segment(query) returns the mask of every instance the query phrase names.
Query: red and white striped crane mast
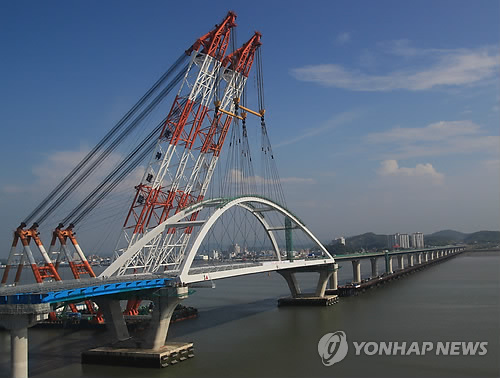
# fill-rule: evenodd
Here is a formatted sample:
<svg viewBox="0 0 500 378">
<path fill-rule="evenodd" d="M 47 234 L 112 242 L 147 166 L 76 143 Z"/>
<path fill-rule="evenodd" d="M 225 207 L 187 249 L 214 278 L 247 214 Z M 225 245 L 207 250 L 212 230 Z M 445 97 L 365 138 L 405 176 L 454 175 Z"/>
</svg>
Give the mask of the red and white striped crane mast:
<svg viewBox="0 0 500 378">
<path fill-rule="evenodd" d="M 212 122 L 209 128 L 200 132 L 203 140 L 200 153 L 192 171 L 184 192 L 197 202 L 203 200 L 217 163 L 226 137 L 231 123 L 234 117 L 241 119 L 242 117 L 238 115 L 239 101 L 246 83 L 254 58 L 256 50 L 261 44 L 260 40 L 261 36 L 260 32 L 255 32 L 253 36 L 240 48 L 227 56 L 223 61 L 224 71 L 222 77 L 227 82 L 222 99 L 215 104 L 215 114 Z M 187 201 L 179 204 L 177 212 L 188 204 Z M 196 220 L 196 214 L 193 214 L 192 220 Z"/>
<path fill-rule="evenodd" d="M 190 151 L 191 156 L 197 151 L 198 155 L 188 177 L 181 171 L 185 181 L 182 186 L 175 186 L 177 193 L 176 200 L 166 212 L 166 216 L 173 215 L 173 209 L 177 212 L 188 205 L 203 200 L 217 163 L 229 128 L 234 118 L 243 119 L 244 114 L 238 116 L 239 99 L 243 92 L 256 51 L 261 44 L 260 40 L 261 34 L 256 32 L 243 46 L 227 56 L 222 63 L 220 81 L 226 82 L 221 100 L 216 99 L 214 114 L 207 126 L 198 128 L 195 138 L 197 142 L 194 151 Z M 120 270 L 118 274 L 124 274 L 131 271 L 156 271 L 170 267 L 175 269 L 181 264 L 193 228 L 187 225 L 183 230 L 172 228 L 157 237 L 143 248 L 142 252 L 126 263 Z M 190 221 L 196 223 L 197 214 L 192 214 Z M 263 111 L 260 113 L 252 112 L 260 116 Z"/>
<path fill-rule="evenodd" d="M 200 38 L 186 52 L 192 56 L 183 81 L 166 120 L 148 166 L 140 183 L 136 188 L 136 194 L 127 216 L 124 224 L 125 248 L 135 243 L 147 230 L 155 227 L 167 218 L 177 199 L 182 196 L 182 191 L 178 190 L 182 180 L 186 166 L 191 156 L 191 151 L 198 132 L 208 112 L 213 96 L 220 70 L 229 42 L 231 29 L 236 26 L 235 20 L 236 16 L 234 12 L 229 12 L 224 20 L 211 31 Z"/>
</svg>

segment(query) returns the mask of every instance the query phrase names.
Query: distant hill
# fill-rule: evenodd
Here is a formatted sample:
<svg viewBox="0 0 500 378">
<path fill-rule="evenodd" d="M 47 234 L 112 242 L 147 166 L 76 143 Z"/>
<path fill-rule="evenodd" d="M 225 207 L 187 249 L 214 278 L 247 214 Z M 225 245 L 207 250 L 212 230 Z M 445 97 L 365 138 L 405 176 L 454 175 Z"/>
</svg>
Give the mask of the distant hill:
<svg viewBox="0 0 500 378">
<path fill-rule="evenodd" d="M 444 230 L 428 235 L 424 235 L 424 240 L 426 245 L 433 245 L 437 246 L 444 245 L 460 243 L 471 244 L 480 244 L 491 243 L 496 244 L 500 243 L 500 231 L 481 231 L 468 234 L 452 230 Z"/>
<path fill-rule="evenodd" d="M 471 233 L 464 233 L 453 230 L 443 230 L 428 235 L 424 235 L 424 242 L 426 246 L 439 246 L 464 243 L 465 244 L 500 244 L 500 231 L 482 231 Z M 348 237 L 346 239 L 346 245 L 343 246 L 333 241 L 327 247 L 330 252 L 337 254 L 351 253 L 363 249 L 367 250 L 382 249 L 387 248 L 387 235 L 369 232 L 364 234 Z"/>
<path fill-rule="evenodd" d="M 381 248 L 386 248 L 387 244 L 387 235 L 381 235 L 370 232 L 351 237 L 346 238 L 346 245 L 356 250 L 362 248 L 366 249 Z"/>
<path fill-rule="evenodd" d="M 447 238 L 451 240 L 464 240 L 465 238 L 468 234 L 453 230 L 442 230 L 429 235 L 426 235 L 426 237 L 438 237 Z"/>
<path fill-rule="evenodd" d="M 338 254 L 352 253 L 359 250 L 363 249 L 367 250 L 372 249 L 382 249 L 387 247 L 387 235 L 376 234 L 372 232 L 362 234 L 346 238 L 346 245 L 344 246 L 333 241 L 330 245 L 326 246 L 329 251 L 333 253 Z"/>
<path fill-rule="evenodd" d="M 428 235 L 424 235 L 424 241 L 426 245 L 440 246 L 459 243 L 463 243 L 468 234 L 452 230 L 445 230 L 439 231 Z"/>
<path fill-rule="evenodd" d="M 500 231 L 481 231 L 469 234 L 464 238 L 464 242 L 468 244 L 483 243 L 500 243 Z"/>
</svg>

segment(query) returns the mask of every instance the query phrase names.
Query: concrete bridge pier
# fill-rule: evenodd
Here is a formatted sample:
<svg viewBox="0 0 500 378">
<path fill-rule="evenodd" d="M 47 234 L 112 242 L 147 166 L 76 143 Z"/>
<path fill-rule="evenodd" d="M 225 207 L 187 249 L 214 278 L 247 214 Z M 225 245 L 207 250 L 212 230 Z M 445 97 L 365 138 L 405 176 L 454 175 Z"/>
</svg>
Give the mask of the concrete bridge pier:
<svg viewBox="0 0 500 378">
<path fill-rule="evenodd" d="M 424 262 L 428 262 L 429 260 L 429 252 L 424 252 Z"/>
<path fill-rule="evenodd" d="M 352 260 L 353 272 L 353 283 L 361 283 L 361 276 L 360 265 L 360 261 L 359 259 L 357 260 Z"/>
<path fill-rule="evenodd" d="M 399 256 L 398 254 L 398 264 L 400 270 L 401 268 L 401 270 L 405 268 L 404 263 L 404 255 L 400 254 Z"/>
<path fill-rule="evenodd" d="M 417 263 L 418 265 L 422 264 L 422 253 L 418 253 L 417 256 Z"/>
<path fill-rule="evenodd" d="M 126 340 L 130 338 L 127 326 L 123 315 L 123 311 L 120 305 L 120 300 L 107 297 L 98 297 L 94 299 L 94 300 L 97 305 L 102 312 L 106 321 L 106 327 L 111 336 L 113 340 L 122 341 Z"/>
<path fill-rule="evenodd" d="M 393 273 L 392 260 L 392 256 L 390 255 L 386 252 L 385 255 L 385 260 L 386 274 L 391 274 Z"/>
<path fill-rule="evenodd" d="M 184 287 L 162 289 L 155 294 L 152 299 L 154 304 L 154 307 L 148 331 L 147 330 L 145 339 L 142 341 L 141 346 L 146 349 L 158 350 L 164 346 L 166 340 L 171 318 L 176 307 L 182 299 L 188 298 L 188 286 Z"/>
<path fill-rule="evenodd" d="M 337 302 L 338 299 L 336 293 L 338 286 L 338 275 L 337 277 L 338 264 L 328 264 L 315 267 L 298 268 L 278 270 L 277 272 L 286 280 L 291 293 L 291 297 L 281 298 L 278 301 L 278 306 L 291 305 L 329 305 Z M 318 282 L 314 293 L 302 293 L 295 275 L 300 272 L 314 272 L 319 273 Z M 335 293 L 327 293 L 326 288 L 329 281 L 331 286 L 331 291 L 335 290 Z"/>
<path fill-rule="evenodd" d="M 414 266 L 414 254 L 411 253 L 407 255 L 408 263 L 409 268 Z"/>
<path fill-rule="evenodd" d="M 142 337 L 135 339 L 130 338 L 119 305 L 119 301 L 112 299 L 101 298 L 96 301 L 107 317 L 107 324 L 113 322 L 111 331 L 121 343 L 92 349 L 82 353 L 82 363 L 117 365 L 128 365 L 144 367 L 165 367 L 182 361 L 193 356 L 193 343 L 171 342 L 166 344 L 167 334 L 169 329 L 170 321 L 177 304 L 188 296 L 188 286 L 171 286 L 158 289 L 153 291 L 145 297 L 153 302 L 154 306 L 149 324 Z"/>
<path fill-rule="evenodd" d="M 333 291 L 334 290 L 338 290 L 338 271 L 339 267 L 337 263 L 334 263 L 333 266 L 333 272 L 329 280 L 329 289 Z"/>
<path fill-rule="evenodd" d="M 282 271 L 278 271 L 278 272 L 286 281 L 291 293 L 292 297 L 293 298 L 297 298 L 301 293 L 301 291 L 298 283 L 295 276 L 295 272 L 290 270 L 286 270 Z"/>
<path fill-rule="evenodd" d="M 50 311 L 50 305 L 45 303 L 43 304 L 5 304 L 0 307 L 0 325 L 10 331 L 11 345 L 11 378 L 28 378 L 28 328 L 34 325 L 39 321 L 45 319 Z"/>
<path fill-rule="evenodd" d="M 371 263 L 371 277 L 374 278 L 378 276 L 377 262 L 377 258 L 372 258 L 370 259 Z"/>
</svg>

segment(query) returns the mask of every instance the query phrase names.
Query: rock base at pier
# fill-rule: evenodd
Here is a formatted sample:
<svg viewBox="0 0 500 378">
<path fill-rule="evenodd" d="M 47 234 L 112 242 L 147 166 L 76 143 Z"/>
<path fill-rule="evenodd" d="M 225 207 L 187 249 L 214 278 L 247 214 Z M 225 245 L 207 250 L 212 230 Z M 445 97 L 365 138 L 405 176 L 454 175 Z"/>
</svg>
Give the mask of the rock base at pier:
<svg viewBox="0 0 500 378">
<path fill-rule="evenodd" d="M 194 352 L 193 343 L 169 342 L 165 346 L 158 350 L 144 349 L 122 348 L 112 347 L 108 346 L 95 348 L 82 353 L 82 363 L 87 364 L 123 365 L 138 367 L 161 368 L 176 364 L 194 356 Z"/>
<path fill-rule="evenodd" d="M 300 296 L 295 298 L 291 297 L 278 298 L 278 307 L 285 306 L 327 306 L 332 305 L 338 302 L 338 295 L 325 295 L 324 297 L 310 296 Z"/>
</svg>

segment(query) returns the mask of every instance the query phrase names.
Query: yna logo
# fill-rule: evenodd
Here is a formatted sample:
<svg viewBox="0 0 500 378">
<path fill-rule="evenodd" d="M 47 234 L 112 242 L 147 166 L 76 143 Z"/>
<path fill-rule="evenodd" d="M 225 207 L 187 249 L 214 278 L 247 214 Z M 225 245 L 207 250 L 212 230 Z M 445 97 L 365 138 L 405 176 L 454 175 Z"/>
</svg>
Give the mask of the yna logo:
<svg viewBox="0 0 500 378">
<path fill-rule="evenodd" d="M 334 364 L 343 360 L 347 354 L 348 350 L 348 345 L 346 335 L 343 331 L 337 331 L 333 333 L 328 333 L 323 336 L 319 341 L 318 346 L 318 352 L 322 360 L 322 363 L 326 366 L 330 366 Z"/>
</svg>

